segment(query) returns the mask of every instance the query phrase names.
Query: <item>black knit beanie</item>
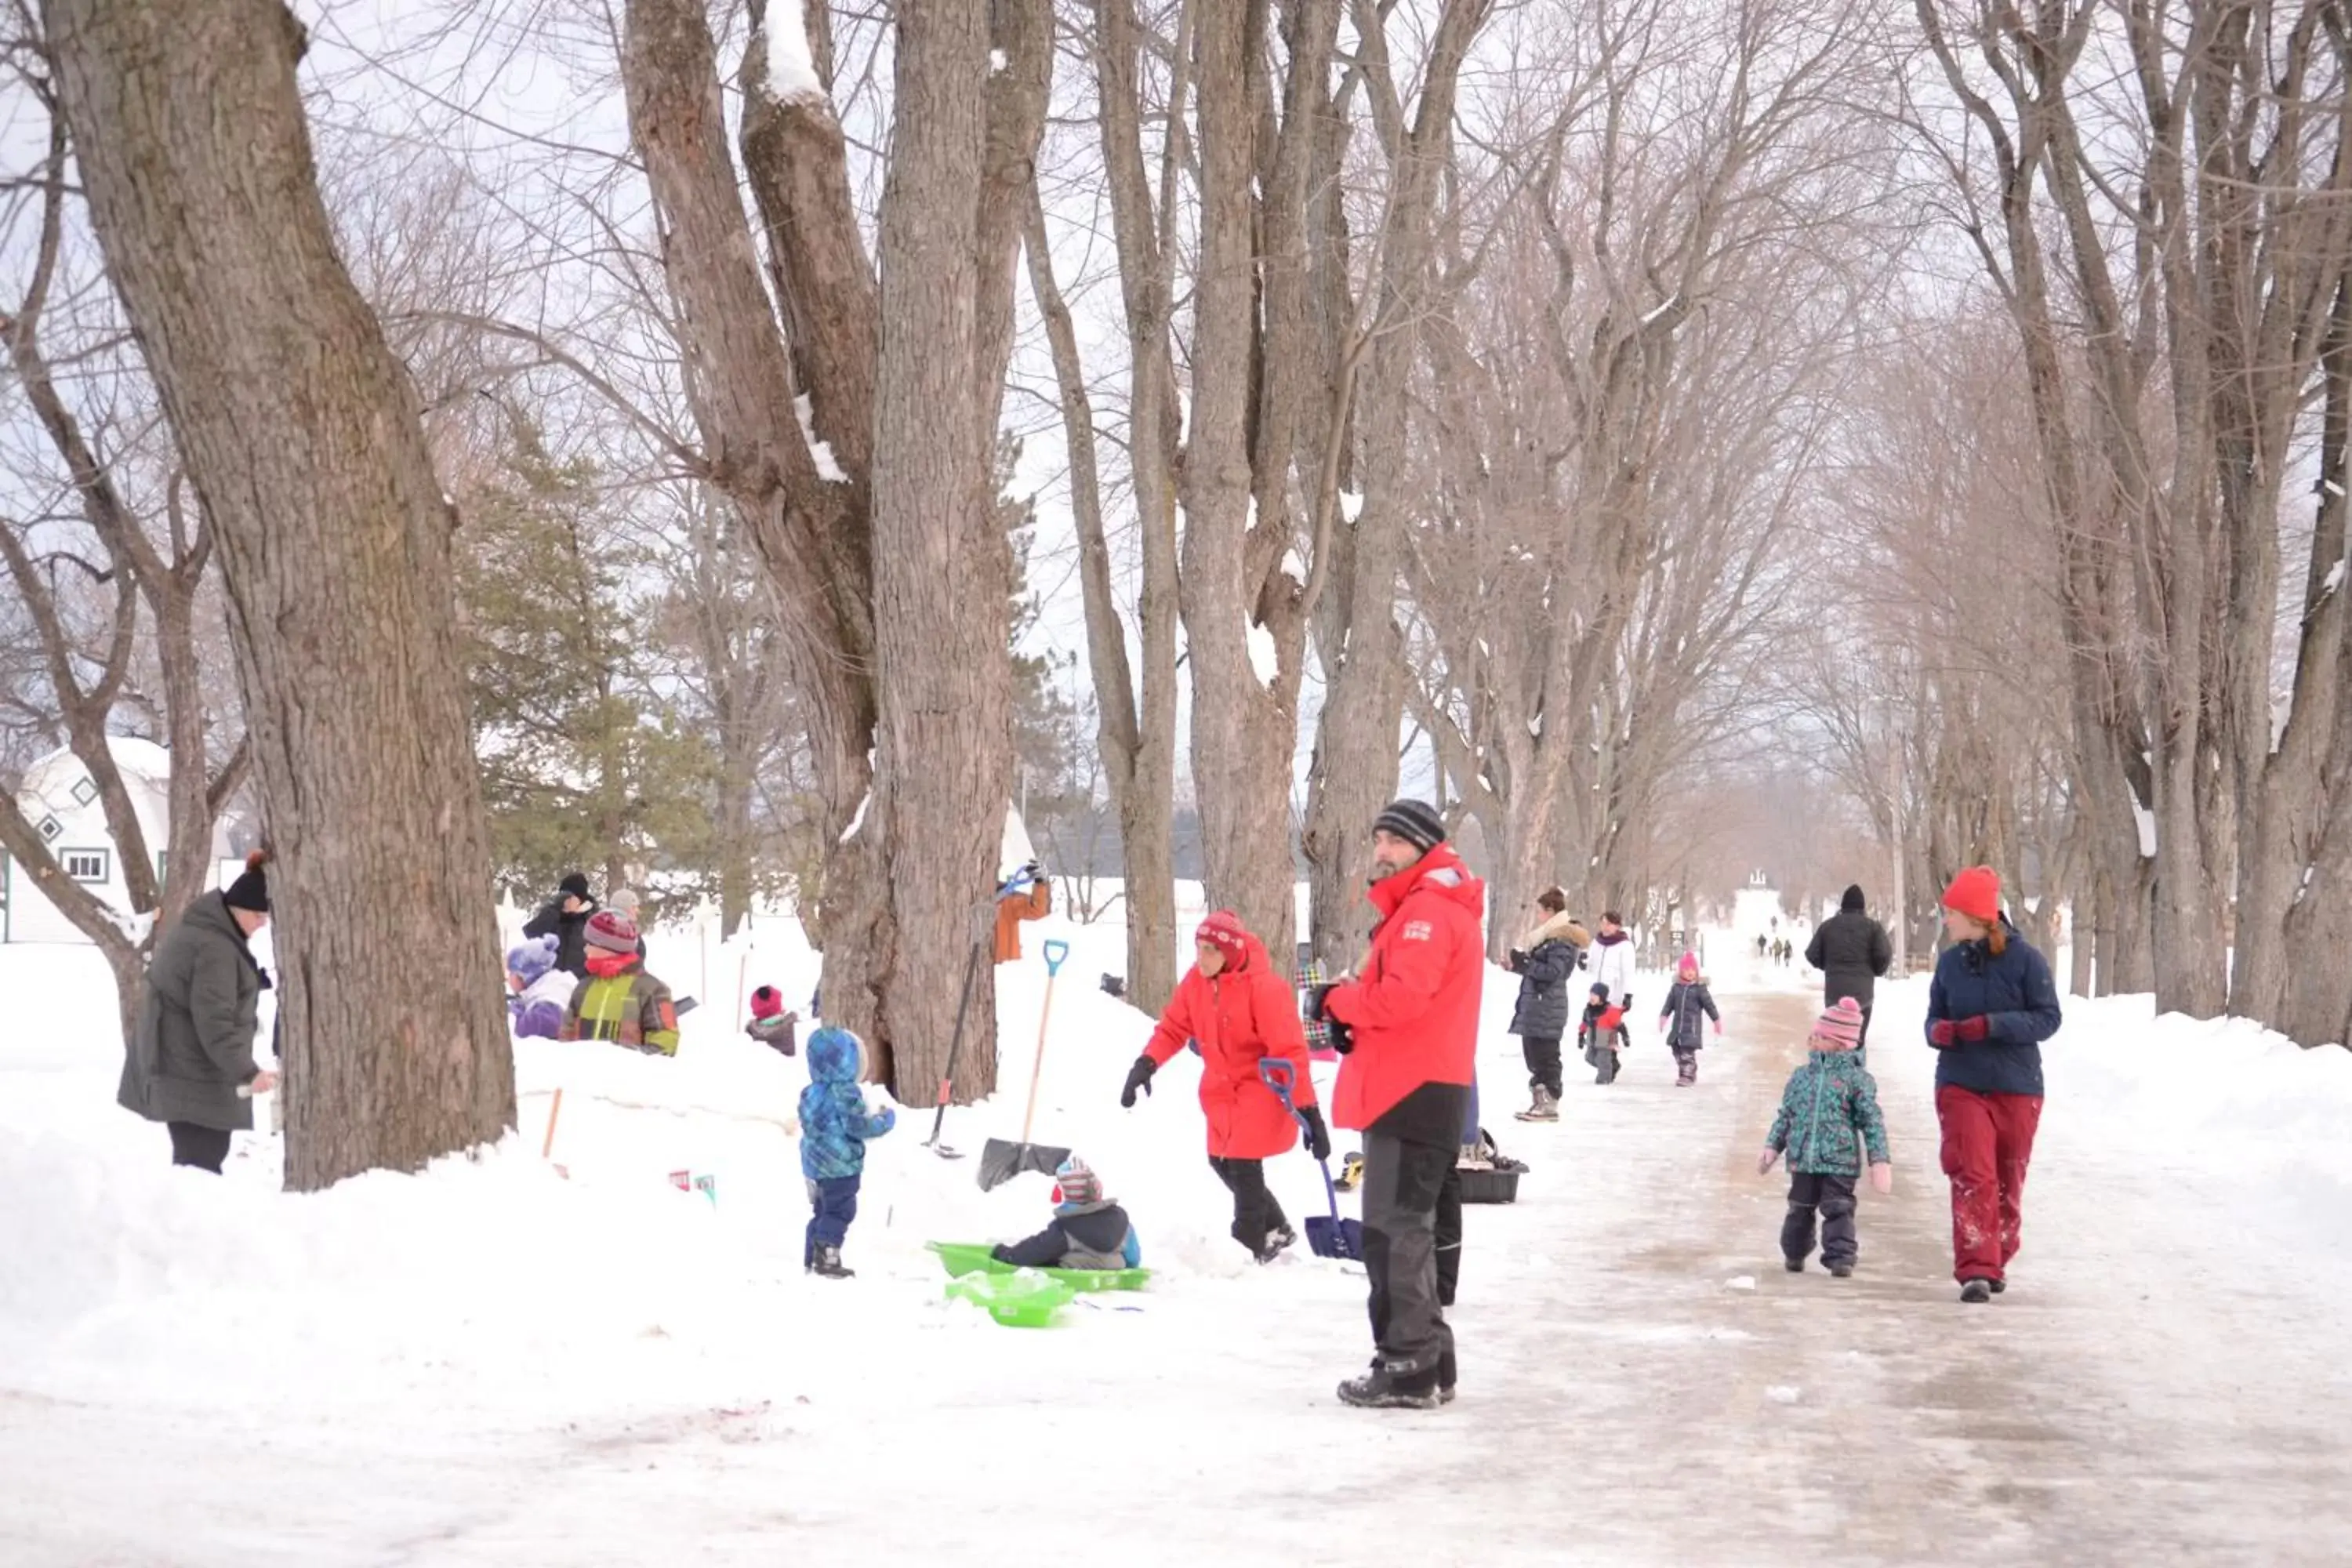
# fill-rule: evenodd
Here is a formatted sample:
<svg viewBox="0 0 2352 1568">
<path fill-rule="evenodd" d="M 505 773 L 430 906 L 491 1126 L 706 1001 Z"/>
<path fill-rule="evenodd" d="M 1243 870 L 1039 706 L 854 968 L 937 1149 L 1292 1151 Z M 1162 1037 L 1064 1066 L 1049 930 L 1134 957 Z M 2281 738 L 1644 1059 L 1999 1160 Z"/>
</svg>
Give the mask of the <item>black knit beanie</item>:
<svg viewBox="0 0 2352 1568">
<path fill-rule="evenodd" d="M 1374 825 L 1376 830 L 1387 832 L 1412 844 L 1424 855 L 1447 838 L 1446 831 L 1441 816 L 1434 808 L 1423 803 L 1409 799 L 1401 799 L 1391 803 L 1381 811 Z"/>
<path fill-rule="evenodd" d="M 1858 885 L 1852 885 L 1844 891 L 1841 903 L 1842 911 L 1863 912 L 1866 907 L 1866 899 L 1863 889 Z"/>
<path fill-rule="evenodd" d="M 224 902 L 230 908 L 266 915 L 271 910 L 265 868 L 269 858 L 266 850 L 257 849 L 247 857 L 246 868 L 223 893 Z"/>
</svg>

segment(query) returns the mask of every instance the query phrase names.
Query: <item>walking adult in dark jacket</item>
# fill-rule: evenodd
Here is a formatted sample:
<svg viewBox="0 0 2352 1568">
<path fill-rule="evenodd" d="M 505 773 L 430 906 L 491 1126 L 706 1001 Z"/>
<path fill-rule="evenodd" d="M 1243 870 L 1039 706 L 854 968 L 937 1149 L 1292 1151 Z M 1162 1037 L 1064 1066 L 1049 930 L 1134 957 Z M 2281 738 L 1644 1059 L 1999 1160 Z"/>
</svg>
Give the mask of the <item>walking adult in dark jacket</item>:
<svg viewBox="0 0 2352 1568">
<path fill-rule="evenodd" d="M 235 1131 L 253 1128 L 251 1095 L 273 1089 L 278 1075 L 258 1067 L 254 1055 L 258 998 L 265 982 L 247 943 L 267 923 L 269 906 L 263 853 L 257 851 L 228 889 L 200 895 L 161 943 L 150 966 L 139 1024 L 128 1049 L 117 1102 L 169 1130 L 174 1164 L 221 1172 Z"/>
<path fill-rule="evenodd" d="M 549 902 L 522 928 L 525 938 L 554 935 L 560 943 L 554 966 L 582 980 L 587 979 L 585 932 L 587 921 L 598 910 L 596 901 L 590 896 L 588 881 L 583 872 L 568 872 L 560 884 L 558 897 Z"/>
<path fill-rule="evenodd" d="M 1508 1031 L 1522 1037 L 1524 1057 L 1530 1074 L 1531 1107 L 1517 1117 L 1529 1121 L 1557 1121 L 1562 1086 L 1561 1040 L 1568 1030 L 1570 1011 L 1567 982 L 1580 963 L 1591 937 L 1582 925 L 1566 913 L 1566 894 L 1556 886 L 1538 897 L 1538 922 L 1517 947 L 1507 953 L 1505 969 L 1520 975 L 1520 989 Z"/>
<path fill-rule="evenodd" d="M 1887 973 L 1893 962 L 1892 943 L 1883 925 L 1867 915 L 1864 891 L 1857 884 L 1845 889 L 1839 912 L 1817 927 L 1804 955 L 1807 963 L 1823 973 L 1823 1006 L 1834 1006 L 1839 999 L 1852 996 L 1860 1006 L 1863 1018 L 1862 1042 L 1865 1045 L 1874 996 L 1874 981 Z"/>
<path fill-rule="evenodd" d="M 1941 1163 L 1951 1183 L 1955 1268 L 1964 1301 L 1980 1304 L 2005 1289 L 2005 1268 L 2020 1248 L 2021 1197 L 2044 1091 L 2039 1044 L 2057 1032 L 2063 1016 L 2051 972 L 2044 957 L 2022 939 L 2000 911 L 1999 875 L 1986 867 L 1961 871 L 1943 896 L 1947 927 L 1955 942 L 1942 953 L 1931 983 L 1927 1027 L 1927 1042 L 1937 1049 L 1937 1107 L 1942 1131 Z"/>
</svg>

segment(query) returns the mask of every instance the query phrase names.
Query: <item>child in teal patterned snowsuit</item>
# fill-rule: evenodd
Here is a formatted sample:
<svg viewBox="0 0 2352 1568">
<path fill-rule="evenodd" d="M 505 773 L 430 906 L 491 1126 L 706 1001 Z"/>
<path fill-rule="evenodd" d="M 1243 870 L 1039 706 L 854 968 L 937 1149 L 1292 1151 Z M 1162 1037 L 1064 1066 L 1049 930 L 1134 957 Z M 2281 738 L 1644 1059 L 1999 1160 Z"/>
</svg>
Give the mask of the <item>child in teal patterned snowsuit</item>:
<svg viewBox="0 0 2352 1568">
<path fill-rule="evenodd" d="M 1811 1036 L 1809 1060 L 1791 1074 L 1759 1163 L 1759 1173 L 1768 1173 L 1784 1150 L 1791 1174 L 1789 1206 L 1780 1238 L 1785 1268 L 1801 1273 L 1813 1248 L 1818 1214 L 1822 1263 L 1835 1278 L 1852 1274 L 1858 1254 L 1854 1192 L 1861 1167 L 1856 1141 L 1866 1150 L 1873 1187 L 1882 1194 L 1891 1193 L 1892 1173 L 1885 1124 L 1877 1102 L 1875 1082 L 1856 1057 L 1863 1026 L 1862 1009 L 1852 998 L 1842 998 L 1821 1015 Z"/>
</svg>

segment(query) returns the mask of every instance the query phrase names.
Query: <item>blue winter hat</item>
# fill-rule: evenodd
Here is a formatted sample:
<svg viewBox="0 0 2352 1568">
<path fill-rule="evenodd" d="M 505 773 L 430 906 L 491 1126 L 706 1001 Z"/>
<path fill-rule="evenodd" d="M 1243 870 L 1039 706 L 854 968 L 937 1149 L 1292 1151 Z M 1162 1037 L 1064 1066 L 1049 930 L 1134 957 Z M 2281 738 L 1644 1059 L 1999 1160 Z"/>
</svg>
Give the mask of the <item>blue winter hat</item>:
<svg viewBox="0 0 2352 1568">
<path fill-rule="evenodd" d="M 528 985 L 538 981 L 554 966 L 560 946 L 559 940 L 551 935 L 529 940 L 509 950 L 505 957 L 508 969 Z"/>
<path fill-rule="evenodd" d="M 807 1057 L 812 1081 L 854 1083 L 861 1077 L 865 1056 L 863 1041 L 853 1031 L 829 1025 L 812 1034 L 807 1045 Z"/>
</svg>

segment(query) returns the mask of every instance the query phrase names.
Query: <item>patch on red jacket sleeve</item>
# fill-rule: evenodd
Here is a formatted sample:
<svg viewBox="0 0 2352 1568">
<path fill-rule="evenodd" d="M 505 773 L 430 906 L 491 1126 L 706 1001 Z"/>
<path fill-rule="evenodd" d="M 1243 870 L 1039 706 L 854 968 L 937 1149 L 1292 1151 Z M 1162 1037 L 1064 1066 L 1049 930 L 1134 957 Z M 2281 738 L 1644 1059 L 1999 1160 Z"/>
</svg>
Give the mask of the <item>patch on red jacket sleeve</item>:
<svg viewBox="0 0 2352 1568">
<path fill-rule="evenodd" d="M 1432 922 L 1416 920 L 1407 923 L 1401 932 L 1400 942 L 1427 942 L 1433 938 L 1433 930 Z"/>
</svg>

